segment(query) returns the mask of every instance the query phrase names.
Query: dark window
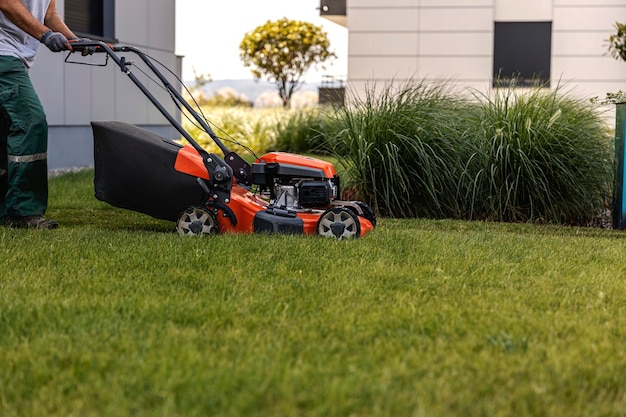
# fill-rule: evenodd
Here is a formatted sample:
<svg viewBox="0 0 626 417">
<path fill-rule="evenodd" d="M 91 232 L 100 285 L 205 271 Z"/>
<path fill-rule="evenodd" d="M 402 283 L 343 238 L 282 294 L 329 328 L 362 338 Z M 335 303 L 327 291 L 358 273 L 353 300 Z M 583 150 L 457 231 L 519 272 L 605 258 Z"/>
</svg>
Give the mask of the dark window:
<svg viewBox="0 0 626 417">
<path fill-rule="evenodd" d="M 110 40 L 114 40 L 114 0 L 65 0 L 65 23 L 78 35 L 87 36 L 92 38 Z"/>
<path fill-rule="evenodd" d="M 346 0 L 320 0 L 320 15 L 324 16 L 325 15 L 331 15 L 346 16 Z"/>
<path fill-rule="evenodd" d="M 493 74 L 494 78 L 494 86 L 507 85 L 514 79 L 517 85 L 524 86 L 539 85 L 549 87 L 550 77 L 551 45 L 552 22 L 495 22 Z"/>
</svg>

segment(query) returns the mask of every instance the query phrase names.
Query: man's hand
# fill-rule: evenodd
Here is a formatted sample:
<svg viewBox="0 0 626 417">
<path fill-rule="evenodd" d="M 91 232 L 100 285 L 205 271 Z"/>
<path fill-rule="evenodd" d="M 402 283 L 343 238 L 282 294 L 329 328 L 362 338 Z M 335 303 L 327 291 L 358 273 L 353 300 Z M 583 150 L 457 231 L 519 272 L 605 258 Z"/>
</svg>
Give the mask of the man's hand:
<svg viewBox="0 0 626 417">
<path fill-rule="evenodd" d="M 84 56 L 93 55 L 96 51 L 98 47 L 94 45 L 90 46 L 79 47 L 77 50 L 80 51 L 82 47 L 82 50 L 81 55 Z M 92 40 L 88 38 L 79 38 L 75 37 L 77 38 L 70 38 L 69 40 L 70 44 L 71 44 L 78 41 L 85 42 L 92 42 Z"/>
<path fill-rule="evenodd" d="M 39 41 L 44 44 L 53 52 L 59 52 L 65 50 L 72 50 L 71 44 L 65 36 L 59 32 L 54 32 L 51 30 L 47 30 L 43 35 Z"/>
</svg>

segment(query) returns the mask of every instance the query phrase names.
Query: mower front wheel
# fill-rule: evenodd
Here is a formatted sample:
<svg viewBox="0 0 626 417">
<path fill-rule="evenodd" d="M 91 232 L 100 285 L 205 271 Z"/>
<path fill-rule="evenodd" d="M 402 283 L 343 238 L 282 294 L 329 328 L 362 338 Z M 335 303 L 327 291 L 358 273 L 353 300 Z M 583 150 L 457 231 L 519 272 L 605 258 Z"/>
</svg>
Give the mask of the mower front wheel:
<svg viewBox="0 0 626 417">
<path fill-rule="evenodd" d="M 178 219 L 176 226 L 178 233 L 182 236 L 196 236 L 216 234 L 218 233 L 218 225 L 216 217 L 212 211 L 199 207 L 189 207 Z"/>
<path fill-rule="evenodd" d="M 342 207 L 335 207 L 325 211 L 320 218 L 317 225 L 317 231 L 319 235 L 326 237 L 335 238 L 339 240 L 346 239 L 356 238 L 360 237 L 360 224 L 357 216 L 349 209 Z"/>
</svg>

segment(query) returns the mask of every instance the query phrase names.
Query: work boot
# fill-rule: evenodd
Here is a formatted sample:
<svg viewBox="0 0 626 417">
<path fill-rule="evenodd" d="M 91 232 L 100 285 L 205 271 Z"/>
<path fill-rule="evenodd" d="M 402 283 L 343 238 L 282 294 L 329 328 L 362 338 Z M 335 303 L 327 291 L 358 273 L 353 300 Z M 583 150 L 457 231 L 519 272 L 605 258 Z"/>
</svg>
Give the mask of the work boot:
<svg viewBox="0 0 626 417">
<path fill-rule="evenodd" d="M 55 220 L 47 219 L 43 216 L 39 215 L 33 216 L 6 216 L 4 219 L 4 225 L 13 228 L 21 228 L 44 229 L 55 229 L 58 227 L 58 223 Z"/>
</svg>

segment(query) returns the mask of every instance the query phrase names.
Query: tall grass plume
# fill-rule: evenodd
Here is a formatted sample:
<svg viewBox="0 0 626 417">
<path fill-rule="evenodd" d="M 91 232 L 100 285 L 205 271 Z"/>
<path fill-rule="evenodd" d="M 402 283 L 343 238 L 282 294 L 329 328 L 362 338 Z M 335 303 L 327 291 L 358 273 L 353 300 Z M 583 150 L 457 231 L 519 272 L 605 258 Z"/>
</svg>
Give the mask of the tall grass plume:
<svg viewBox="0 0 626 417">
<path fill-rule="evenodd" d="M 597 219 L 610 199 L 612 178 L 612 154 L 610 134 L 602 116 L 594 105 L 558 88 L 551 90 L 536 88 L 519 90 L 512 87 L 497 89 L 484 94 L 474 93 L 474 100 L 461 98 L 444 83 L 417 81 L 398 86 L 390 85 L 379 91 L 374 87 L 368 88 L 364 98 L 351 97 L 351 104 L 336 113 L 336 124 L 342 129 L 328 132 L 327 139 L 334 153 L 347 168 L 349 185 L 381 214 L 396 217 L 421 217 L 588 224 Z"/>
</svg>

